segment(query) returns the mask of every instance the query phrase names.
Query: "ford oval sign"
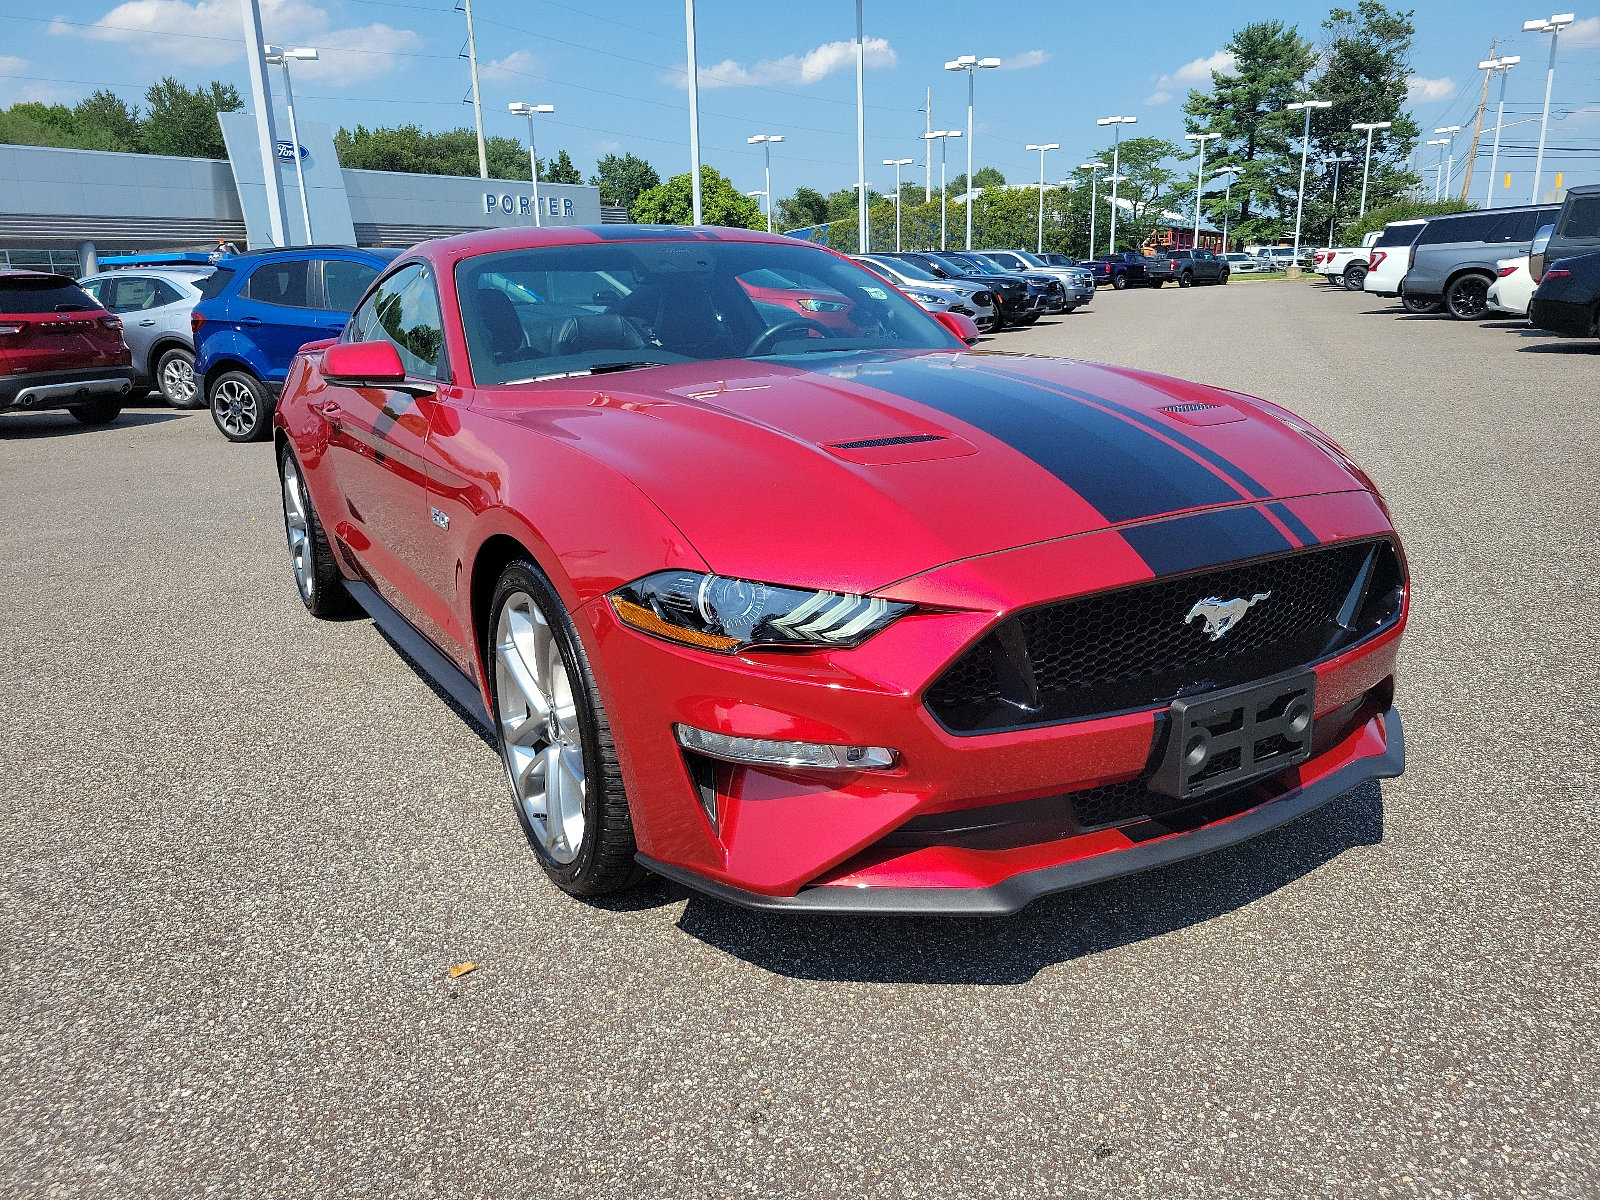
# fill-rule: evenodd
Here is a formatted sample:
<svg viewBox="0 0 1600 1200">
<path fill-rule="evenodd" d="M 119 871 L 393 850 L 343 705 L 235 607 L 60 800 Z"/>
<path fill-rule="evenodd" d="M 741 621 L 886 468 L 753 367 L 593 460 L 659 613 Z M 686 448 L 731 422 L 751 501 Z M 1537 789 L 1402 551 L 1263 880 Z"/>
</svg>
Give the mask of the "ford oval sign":
<svg viewBox="0 0 1600 1200">
<path fill-rule="evenodd" d="M 292 142 L 284 140 L 275 142 L 276 157 L 281 161 L 291 162 L 295 159 L 296 145 Z M 298 157 L 303 160 L 309 158 L 309 150 L 301 144 L 298 148 Z"/>
</svg>

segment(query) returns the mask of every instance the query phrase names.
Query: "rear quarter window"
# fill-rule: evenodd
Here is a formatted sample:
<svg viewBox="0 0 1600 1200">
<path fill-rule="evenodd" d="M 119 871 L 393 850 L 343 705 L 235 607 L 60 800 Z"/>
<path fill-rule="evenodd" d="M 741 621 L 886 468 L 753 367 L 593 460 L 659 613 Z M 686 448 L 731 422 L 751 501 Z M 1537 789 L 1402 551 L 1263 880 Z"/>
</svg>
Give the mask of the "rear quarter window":
<svg viewBox="0 0 1600 1200">
<path fill-rule="evenodd" d="M 63 277 L 48 278 L 0 280 L 0 314 L 15 315 L 94 310 L 101 308 L 98 301 L 70 280 Z"/>
<path fill-rule="evenodd" d="M 1424 229 L 1425 225 L 1419 224 L 1393 225 L 1386 226 L 1375 243 L 1376 247 L 1390 247 L 1400 245 L 1410 245 L 1417 237 L 1420 231 Z"/>
<path fill-rule="evenodd" d="M 1558 227 L 1557 236 L 1563 238 L 1600 238 L 1600 194 L 1577 196 L 1569 203 Z"/>
<path fill-rule="evenodd" d="M 205 280 L 201 286 L 200 295 L 200 300 L 209 300 L 221 294 L 225 289 L 235 273 L 234 269 L 224 268 L 219 268 Z"/>
<path fill-rule="evenodd" d="M 1473 242 L 1487 240 L 1505 217 L 1501 213 L 1485 213 L 1480 215 L 1447 218 L 1431 221 L 1417 241 L 1419 246 Z"/>
</svg>

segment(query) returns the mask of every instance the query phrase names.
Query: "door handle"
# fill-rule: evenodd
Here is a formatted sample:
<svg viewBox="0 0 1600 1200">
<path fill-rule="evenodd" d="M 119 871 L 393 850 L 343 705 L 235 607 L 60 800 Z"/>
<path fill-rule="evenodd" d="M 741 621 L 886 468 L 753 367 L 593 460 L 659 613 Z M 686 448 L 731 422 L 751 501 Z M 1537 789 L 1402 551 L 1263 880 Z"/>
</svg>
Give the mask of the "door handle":
<svg viewBox="0 0 1600 1200">
<path fill-rule="evenodd" d="M 331 418 L 336 418 L 342 415 L 342 407 L 335 401 L 327 401 L 318 406 L 319 411 L 326 417 Z"/>
<path fill-rule="evenodd" d="M 241 326 L 250 327 L 256 327 L 262 325 L 262 320 L 257 317 L 248 316 L 239 318 L 237 323 Z"/>
<path fill-rule="evenodd" d="M 335 333 L 340 333 L 345 327 L 346 322 L 339 322 L 335 323 L 330 323 L 323 326 L 327 331 Z"/>
<path fill-rule="evenodd" d="M 148 327 L 153 326 L 157 323 L 154 319 L 145 319 L 138 322 L 141 327 Z"/>
</svg>

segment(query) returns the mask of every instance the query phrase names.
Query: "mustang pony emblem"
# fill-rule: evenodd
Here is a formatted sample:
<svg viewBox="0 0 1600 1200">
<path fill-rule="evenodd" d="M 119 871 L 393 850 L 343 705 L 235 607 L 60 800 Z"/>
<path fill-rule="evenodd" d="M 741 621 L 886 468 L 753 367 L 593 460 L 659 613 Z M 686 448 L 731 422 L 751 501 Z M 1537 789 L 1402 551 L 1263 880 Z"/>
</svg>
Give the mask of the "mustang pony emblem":
<svg viewBox="0 0 1600 1200">
<path fill-rule="evenodd" d="M 1212 641 L 1218 640 L 1231 630 L 1254 605 L 1270 598 L 1272 592 L 1255 593 L 1252 597 L 1226 600 L 1215 597 L 1209 597 L 1196 603 L 1185 618 L 1185 625 L 1192 623 L 1197 616 L 1204 619 L 1204 631 Z"/>
</svg>

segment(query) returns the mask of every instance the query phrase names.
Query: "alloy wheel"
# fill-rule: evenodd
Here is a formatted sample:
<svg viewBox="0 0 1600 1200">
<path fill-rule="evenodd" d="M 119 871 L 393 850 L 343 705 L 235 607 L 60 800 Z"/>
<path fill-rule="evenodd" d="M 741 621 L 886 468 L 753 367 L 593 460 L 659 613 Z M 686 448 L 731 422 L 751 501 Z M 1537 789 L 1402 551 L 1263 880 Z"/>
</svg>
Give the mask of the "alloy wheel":
<svg viewBox="0 0 1600 1200">
<path fill-rule="evenodd" d="M 257 399 L 248 386 L 236 379 L 228 379 L 219 384 L 213 393 L 212 402 L 213 412 L 218 423 L 228 434 L 241 438 L 248 436 L 255 428 L 258 418 Z"/>
<path fill-rule="evenodd" d="M 1465 320 L 1480 317 L 1486 312 L 1488 305 L 1487 297 L 1489 285 L 1482 276 L 1468 275 L 1459 280 L 1451 287 L 1447 300 L 1447 306 L 1452 316 Z"/>
<path fill-rule="evenodd" d="M 314 599 L 315 585 L 315 570 L 313 565 L 309 508 L 302 479 L 292 454 L 285 452 L 282 457 L 281 473 L 286 534 L 296 582 L 303 598 L 308 604 Z"/>
<path fill-rule="evenodd" d="M 518 590 L 507 597 L 499 613 L 494 644 L 497 713 L 503 758 L 514 796 L 543 852 L 555 863 L 563 866 L 576 860 L 585 838 L 586 779 L 583 741 L 578 707 L 570 676 L 548 618 L 529 594 Z"/>
<path fill-rule="evenodd" d="M 160 389 L 169 402 L 179 407 L 186 407 L 192 403 L 198 389 L 192 362 L 183 356 L 174 354 L 168 357 L 161 370 Z"/>
</svg>

